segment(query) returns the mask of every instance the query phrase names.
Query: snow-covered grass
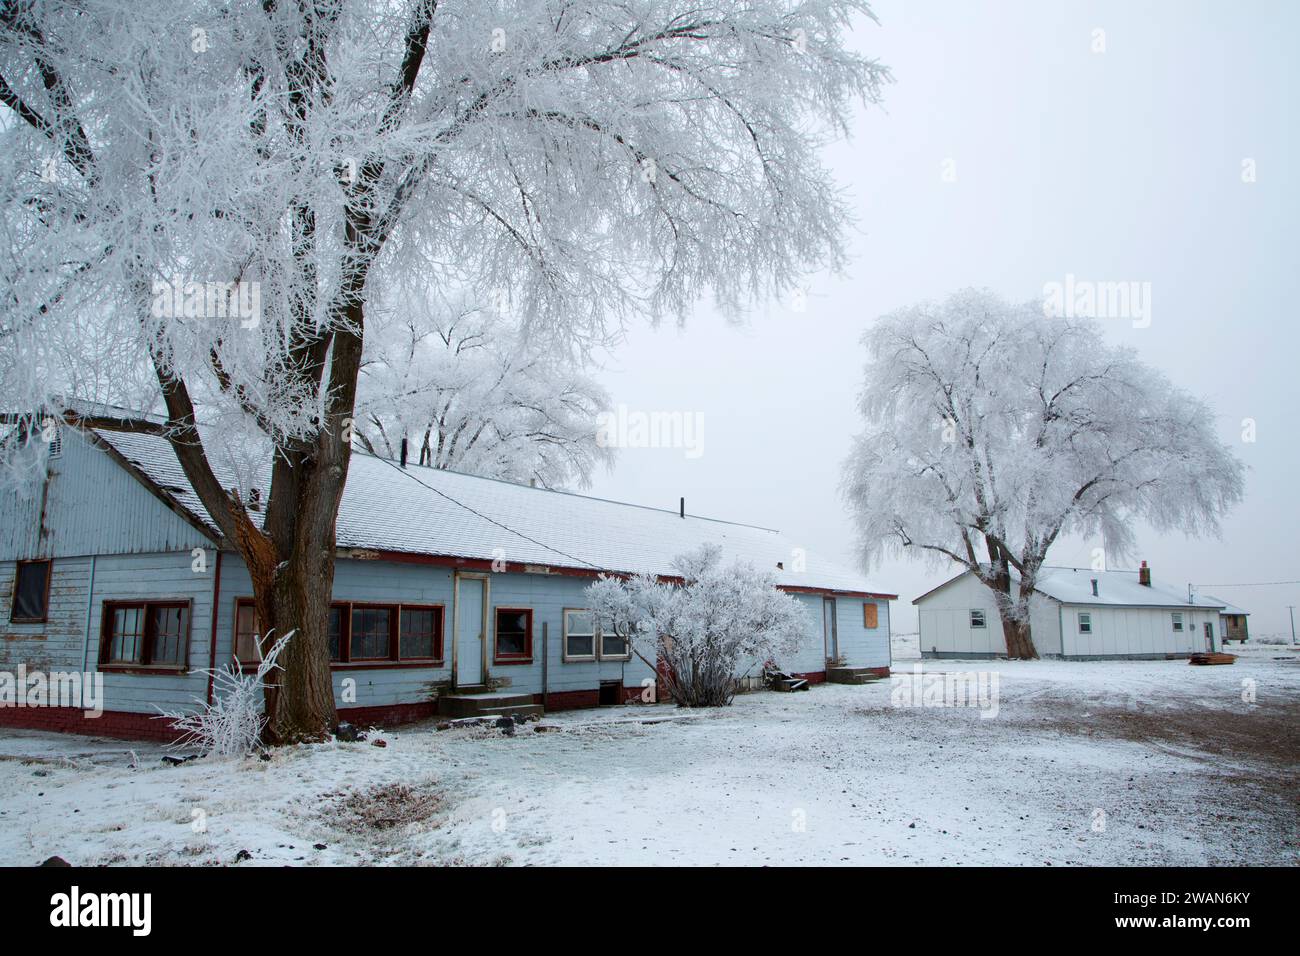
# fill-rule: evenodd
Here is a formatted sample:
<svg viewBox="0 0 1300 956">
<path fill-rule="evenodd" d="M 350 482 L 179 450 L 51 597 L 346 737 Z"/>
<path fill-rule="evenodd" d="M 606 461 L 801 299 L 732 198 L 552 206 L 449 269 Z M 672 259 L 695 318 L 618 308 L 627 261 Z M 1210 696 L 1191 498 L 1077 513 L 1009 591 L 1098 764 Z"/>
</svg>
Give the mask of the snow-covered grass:
<svg viewBox="0 0 1300 956">
<path fill-rule="evenodd" d="M 75 863 L 355 864 L 359 863 L 588 864 L 1171 864 L 1297 863 L 1300 817 L 1295 798 L 1300 757 L 1300 654 L 1277 648 L 1247 648 L 1234 666 L 1192 667 L 1183 662 L 925 662 L 926 672 L 988 669 L 999 675 L 999 716 L 984 720 L 972 709 L 891 707 L 891 684 L 818 687 L 805 694 L 742 694 L 732 707 L 706 711 L 634 706 L 556 714 L 509 737 L 491 727 L 437 731 L 427 723 L 380 734 L 387 747 L 365 742 L 306 746 L 275 751 L 269 760 L 204 758 L 178 766 L 161 765 L 157 748 L 137 747 L 134 770 L 124 744 L 10 731 L 0 738 L 0 864 L 30 864 L 56 853 Z"/>
</svg>

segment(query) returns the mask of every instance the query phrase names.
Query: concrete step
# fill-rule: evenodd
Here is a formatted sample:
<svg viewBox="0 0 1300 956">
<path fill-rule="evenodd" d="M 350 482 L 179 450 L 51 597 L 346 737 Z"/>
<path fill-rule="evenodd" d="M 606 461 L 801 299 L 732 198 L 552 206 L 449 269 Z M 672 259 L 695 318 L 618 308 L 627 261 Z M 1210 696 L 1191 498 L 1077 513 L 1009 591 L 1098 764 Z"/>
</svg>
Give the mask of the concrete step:
<svg viewBox="0 0 1300 956">
<path fill-rule="evenodd" d="M 540 715 L 544 712 L 541 705 L 534 704 L 532 694 L 524 694 L 500 692 L 485 692 L 472 694 L 460 693 L 440 695 L 438 699 L 438 710 L 440 715 L 455 718 L 475 716 L 504 716 L 518 713 L 525 715 L 536 714 Z"/>
<path fill-rule="evenodd" d="M 841 684 L 858 685 L 872 683 L 883 679 L 869 668 L 841 667 L 828 668 L 826 673 L 828 682 Z"/>
</svg>

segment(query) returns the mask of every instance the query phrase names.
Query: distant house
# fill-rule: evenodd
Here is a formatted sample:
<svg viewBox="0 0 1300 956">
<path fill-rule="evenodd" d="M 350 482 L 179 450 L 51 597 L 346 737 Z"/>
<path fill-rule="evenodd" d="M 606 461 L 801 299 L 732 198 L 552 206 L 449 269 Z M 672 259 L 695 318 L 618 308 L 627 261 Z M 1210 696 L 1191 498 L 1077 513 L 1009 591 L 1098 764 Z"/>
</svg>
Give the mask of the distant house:
<svg viewBox="0 0 1300 956">
<path fill-rule="evenodd" d="M 809 607 L 810 634 L 798 659 L 777 662 L 787 671 L 814 681 L 825 679 L 828 658 L 881 675 L 889 674 L 889 595 L 856 573 L 813 556 L 777 531 L 414 466 L 408 467 L 359 453 L 353 456 L 337 527 L 338 557 L 330 615 L 332 668 L 340 719 L 393 723 L 439 713 L 439 699 L 494 693 L 527 706 L 554 709 L 618 702 L 641 695 L 654 673 L 612 636 L 599 634 L 585 608 L 584 590 L 600 572 L 671 575 L 674 556 L 708 542 L 722 546 L 724 559 L 742 558 L 776 573 L 779 587 Z M 200 503 L 166 440 L 152 436 L 63 429 L 43 483 L 33 494 L 0 491 L 0 672 L 96 672 L 103 675 L 107 713 L 86 720 L 79 709 L 0 707 L 0 723 L 128 737 L 171 737 L 155 708 L 184 709 L 213 696 L 213 685 L 201 669 L 255 659 L 257 626 L 249 573 Z"/>
<path fill-rule="evenodd" d="M 1220 602 L 1225 606 L 1220 614 L 1220 633 L 1224 642 L 1233 641 L 1244 642 L 1248 640 L 1248 620 L 1249 612 L 1241 608 L 1226 602 Z M 1207 596 L 1209 600 L 1219 601 L 1219 599 Z"/>
<path fill-rule="evenodd" d="M 1218 649 L 1220 637 L 1216 629 L 1224 603 L 1200 595 L 1188 600 L 1187 590 L 1153 581 L 1145 561 L 1139 571 L 1102 571 L 1049 567 L 1041 569 L 1030 605 L 1030 622 L 1034 644 L 1040 656 L 1073 659 L 1157 659 L 1188 656 L 1196 652 Z M 932 658 L 994 658 L 1006 655 L 1006 646 L 994 594 L 968 570 L 912 601 L 918 608 L 921 656 Z"/>
</svg>

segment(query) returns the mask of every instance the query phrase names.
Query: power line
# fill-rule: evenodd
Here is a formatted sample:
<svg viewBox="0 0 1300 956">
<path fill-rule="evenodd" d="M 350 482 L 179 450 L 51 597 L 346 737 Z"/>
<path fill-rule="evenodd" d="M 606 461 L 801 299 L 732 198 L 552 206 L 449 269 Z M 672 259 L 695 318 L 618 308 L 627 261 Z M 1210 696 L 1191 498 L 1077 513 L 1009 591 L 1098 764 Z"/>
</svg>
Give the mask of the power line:
<svg viewBox="0 0 1300 956">
<path fill-rule="evenodd" d="M 600 566 L 584 559 L 575 556 L 540 541 L 480 512 L 423 481 L 406 469 L 381 456 L 375 455 L 374 458 L 386 464 L 423 487 L 490 523 L 497 526 L 546 550 L 597 570 L 605 570 Z"/>
</svg>

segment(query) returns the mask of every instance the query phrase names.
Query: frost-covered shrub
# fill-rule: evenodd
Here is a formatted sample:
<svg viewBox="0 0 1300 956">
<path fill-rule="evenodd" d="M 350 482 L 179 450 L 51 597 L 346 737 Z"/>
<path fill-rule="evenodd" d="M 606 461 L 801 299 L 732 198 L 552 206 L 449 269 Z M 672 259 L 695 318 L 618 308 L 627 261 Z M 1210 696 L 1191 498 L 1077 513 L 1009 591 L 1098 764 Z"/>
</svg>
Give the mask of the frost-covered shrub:
<svg viewBox="0 0 1300 956">
<path fill-rule="evenodd" d="M 721 706 L 730 704 L 738 688 L 737 671 L 742 662 L 783 656 L 796 650 L 811 625 L 803 606 L 776 588 L 775 576 L 739 561 L 723 568 L 719 546 L 709 545 L 677 557 L 673 565 L 683 579 L 682 584 L 666 584 L 647 574 L 624 580 L 604 575 L 586 590 L 597 626 L 605 633 L 622 637 L 636 656 L 656 668 L 672 699 L 681 706 Z"/>
<path fill-rule="evenodd" d="M 264 711 L 266 682 L 265 677 L 278 666 L 275 661 L 295 632 L 291 631 L 276 641 L 265 655 L 255 672 L 243 672 L 237 659 L 233 665 L 200 671 L 212 676 L 214 689 L 212 703 L 195 698 L 200 707 L 197 712 L 161 711 L 158 718 L 168 720 L 181 735 L 171 746 L 197 749 L 202 755 L 223 756 L 243 756 L 260 749 L 266 719 Z"/>
</svg>

